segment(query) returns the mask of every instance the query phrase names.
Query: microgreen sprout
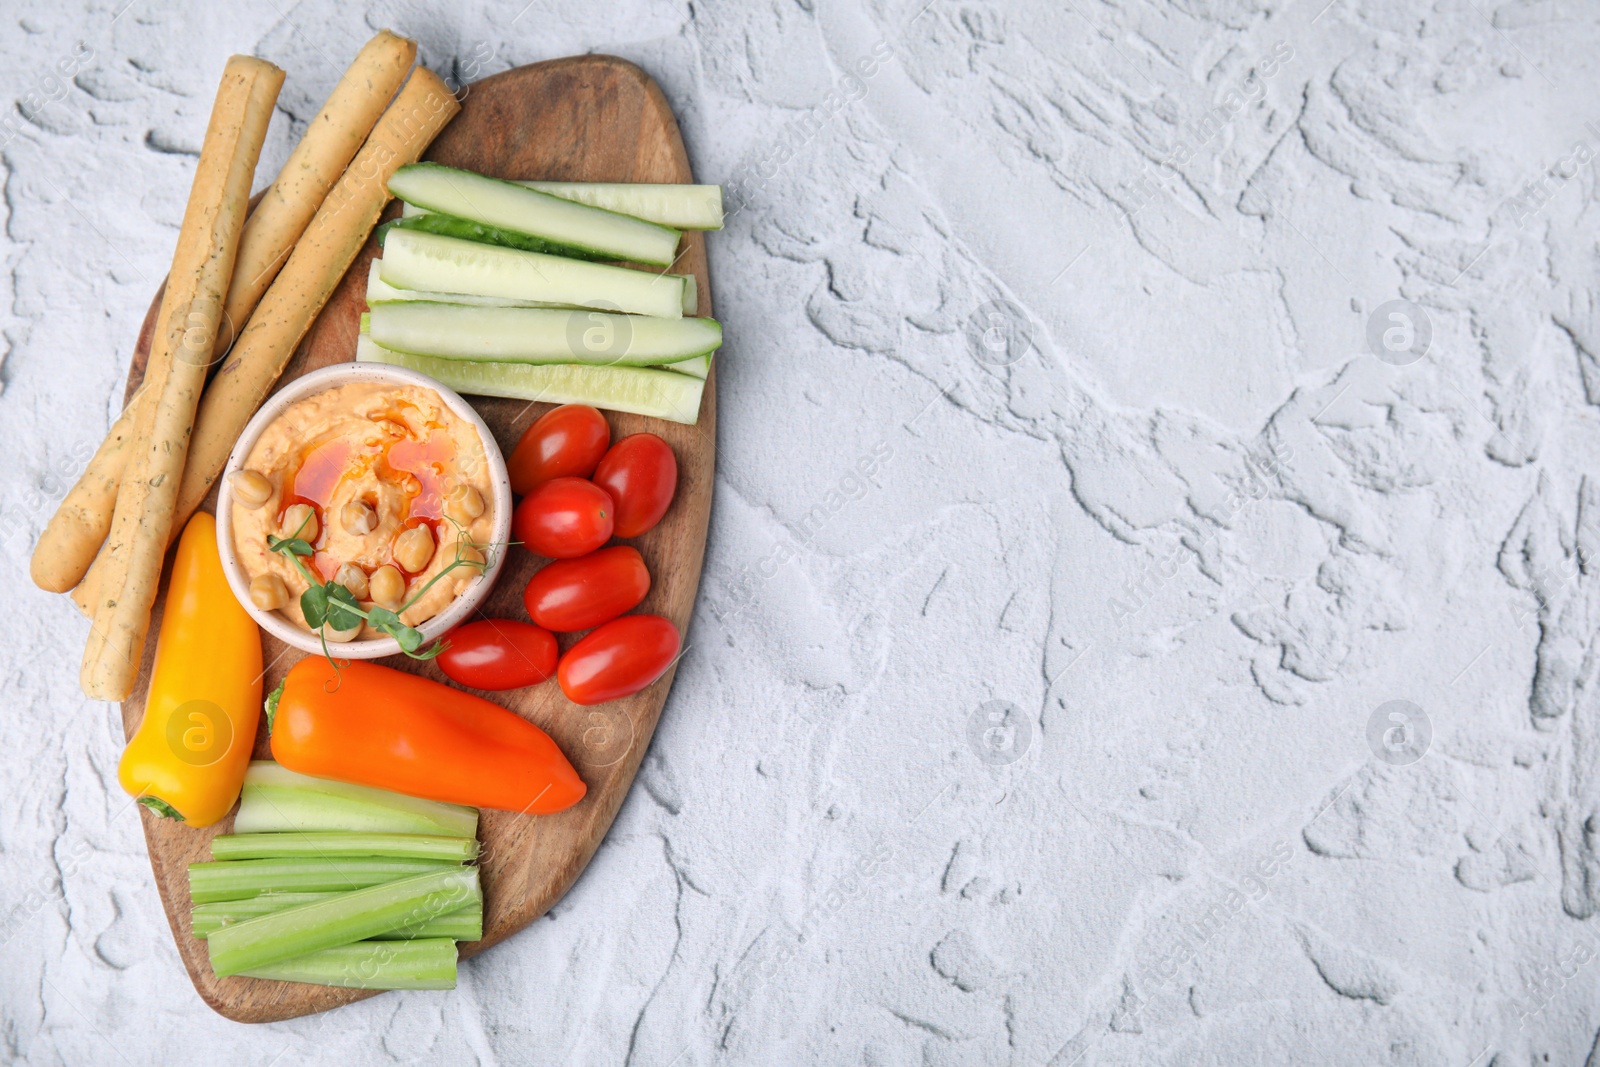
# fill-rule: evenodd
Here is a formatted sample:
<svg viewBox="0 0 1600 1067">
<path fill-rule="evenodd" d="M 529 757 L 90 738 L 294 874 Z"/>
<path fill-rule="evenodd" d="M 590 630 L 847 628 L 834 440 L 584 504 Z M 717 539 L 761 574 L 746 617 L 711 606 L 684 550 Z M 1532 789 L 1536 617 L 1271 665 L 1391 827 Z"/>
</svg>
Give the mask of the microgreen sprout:
<svg viewBox="0 0 1600 1067">
<path fill-rule="evenodd" d="M 283 555 L 307 582 L 307 589 L 301 594 L 300 605 L 307 626 L 319 633 L 324 654 L 337 670 L 338 662 L 329 650 L 326 633 L 329 626 L 336 631 L 347 631 L 360 626 L 363 621 L 377 631 L 395 639 L 406 656 L 419 660 L 431 660 L 446 648 L 441 640 L 423 649 L 424 636 L 420 629 L 404 623 L 401 616 L 426 595 L 433 585 L 458 568 L 472 567 L 482 574 L 489 564 L 486 550 L 494 546 L 477 544 L 467 539 L 465 528 L 453 519 L 448 519 L 457 529 L 454 558 L 436 573 L 395 611 L 376 605 L 365 610 L 348 588 L 339 582 L 320 580 L 301 560 L 314 554 L 315 548 L 300 536 L 312 516 L 308 515 L 294 533 L 284 538 L 267 535 L 268 549 Z M 471 559 L 463 554 L 467 547 L 483 558 Z"/>
</svg>

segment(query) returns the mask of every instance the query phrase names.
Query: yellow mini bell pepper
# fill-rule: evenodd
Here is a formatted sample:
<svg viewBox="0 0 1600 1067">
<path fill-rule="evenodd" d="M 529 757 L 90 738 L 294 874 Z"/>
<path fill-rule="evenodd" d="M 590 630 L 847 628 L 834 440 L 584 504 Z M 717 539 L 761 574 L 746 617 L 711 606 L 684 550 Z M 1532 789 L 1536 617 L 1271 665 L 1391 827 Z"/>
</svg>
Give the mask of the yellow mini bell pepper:
<svg viewBox="0 0 1600 1067">
<path fill-rule="evenodd" d="M 202 828 L 224 817 L 237 799 L 252 754 L 262 703 L 262 653 L 259 629 L 232 593 L 221 565 L 213 516 L 199 511 L 187 524 L 176 550 L 143 718 L 118 764 L 121 787 L 155 812 Z"/>
</svg>

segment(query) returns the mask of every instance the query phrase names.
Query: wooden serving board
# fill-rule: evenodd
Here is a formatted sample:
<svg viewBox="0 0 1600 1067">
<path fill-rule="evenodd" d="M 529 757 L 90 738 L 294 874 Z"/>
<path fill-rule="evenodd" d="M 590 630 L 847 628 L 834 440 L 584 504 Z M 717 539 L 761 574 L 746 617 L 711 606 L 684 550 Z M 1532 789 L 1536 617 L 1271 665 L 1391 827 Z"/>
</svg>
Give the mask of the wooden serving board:
<svg viewBox="0 0 1600 1067">
<path fill-rule="evenodd" d="M 470 85 L 462 109 L 424 158 L 500 177 L 518 179 L 683 183 L 694 181 L 676 121 L 660 89 L 642 69 L 615 57 L 590 55 L 538 63 L 502 73 Z M 481 941 L 461 945 L 463 959 L 488 948 L 538 919 L 571 887 L 593 855 L 627 793 L 650 741 L 676 669 L 634 697 L 585 709 L 568 701 L 553 680 L 537 687 L 484 695 L 530 719 L 554 737 L 590 788 L 583 802 L 557 815 L 537 816 L 484 810 L 480 824 L 486 933 Z M 209 859 L 213 834 L 231 832 L 232 814 L 212 828 L 197 829 L 157 817 L 140 807 L 156 882 L 182 959 L 203 1001 L 229 1019 L 245 1022 L 278 1021 L 335 1007 L 374 994 L 276 981 L 214 977 L 204 941 L 190 935 L 187 863 Z M 675 451 L 680 471 L 676 500 L 660 525 L 632 543 L 642 552 L 654 581 L 639 611 L 664 615 L 686 633 L 702 568 L 712 490 L 715 429 L 715 375 L 712 371 L 696 427 L 608 411 L 614 439 L 644 429 L 664 437 Z M 353 359 L 369 264 L 379 250 L 370 240 L 291 361 L 280 385 L 316 368 Z M 483 616 L 527 619 L 520 597 L 527 580 L 544 561 L 519 547 L 512 548 Z M 491 398 L 470 398 L 508 454 L 523 431 L 552 405 Z M 675 271 L 697 276 L 701 315 L 712 314 L 703 234 L 687 233 Z M 139 680 L 121 712 L 130 737 L 143 714 L 162 602 L 158 600 Z M 302 655 L 263 633 L 266 692 L 274 688 Z M 139 336 L 128 384 L 129 396 L 142 379 L 160 298 L 158 293 Z M 438 668 L 394 656 L 379 662 L 447 682 Z M 264 725 L 255 740 L 255 758 L 271 758 Z M 204 507 L 214 511 L 215 491 Z"/>
</svg>

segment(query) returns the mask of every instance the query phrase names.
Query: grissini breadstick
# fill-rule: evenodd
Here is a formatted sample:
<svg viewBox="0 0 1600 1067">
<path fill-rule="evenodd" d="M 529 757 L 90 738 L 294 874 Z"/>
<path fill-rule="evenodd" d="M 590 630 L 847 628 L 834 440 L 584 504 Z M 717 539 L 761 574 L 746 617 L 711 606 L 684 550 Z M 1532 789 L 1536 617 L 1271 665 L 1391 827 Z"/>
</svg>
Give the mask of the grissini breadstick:
<svg viewBox="0 0 1600 1067">
<path fill-rule="evenodd" d="M 417 160 L 461 105 L 433 72 L 418 67 L 377 125 L 368 140 L 323 203 L 202 397 L 184 470 L 173 529 L 179 529 L 208 494 L 245 424 L 259 407 L 371 233 L 390 197 L 386 182 L 398 167 Z M 98 558 L 71 596 L 87 614 L 99 599 L 104 563 Z"/>
<path fill-rule="evenodd" d="M 219 359 L 233 342 L 237 326 L 243 325 L 331 187 L 360 148 L 415 60 L 416 43 L 384 30 L 366 44 L 334 90 L 245 224 L 218 331 L 216 354 Z M 30 566 L 35 584 L 51 592 L 66 592 L 81 581 L 108 534 L 127 452 L 121 445 L 131 436 L 142 392 L 125 409 L 38 540 Z"/>
<path fill-rule="evenodd" d="M 234 340 L 236 329 L 243 327 L 322 202 L 362 146 L 411 69 L 417 52 L 416 42 L 383 29 L 366 44 L 336 86 L 252 214 L 241 237 L 238 258 L 228 292 L 217 350 L 220 359 Z"/>
<path fill-rule="evenodd" d="M 29 567 L 37 586 L 61 593 L 78 585 L 112 530 L 119 487 L 127 467 L 130 440 L 146 440 L 152 428 L 150 407 L 155 398 L 141 384 L 84 470 L 39 539 Z M 250 114 L 271 116 L 283 79 L 281 71 L 276 78 L 253 78 L 247 108 Z M 217 332 L 221 332 L 227 321 L 224 313 Z M 151 335 L 152 351 L 160 325 Z M 168 311 L 163 290 L 161 312 Z M 79 605 L 89 614 L 91 606 Z"/>
<path fill-rule="evenodd" d="M 170 372 L 172 359 L 181 359 L 191 365 L 202 361 L 207 366 L 199 371 L 202 383 L 216 349 L 200 354 L 193 346 L 208 335 L 214 343 L 222 308 L 195 304 L 202 286 L 212 284 L 195 274 L 193 292 L 173 290 L 169 273 L 151 335 L 145 380 Z M 119 511 L 117 506 L 124 477 L 136 478 L 129 465 L 140 449 L 131 443 L 109 453 L 106 464 L 98 472 L 91 463 L 80 480 L 92 489 L 98 486 L 105 511 L 72 528 L 87 535 L 72 546 L 72 567 L 87 567 L 103 543 L 109 541 L 126 553 L 143 517 L 144 497 Z M 242 110 L 233 118 L 242 132 L 232 152 L 254 143 L 245 180 L 247 192 L 285 74 L 270 63 L 232 56 L 213 107 L 212 124 L 224 110 L 239 110 L 239 94 L 243 94 Z M 160 386 L 148 388 L 143 384 L 114 426 L 123 425 L 127 441 L 149 443 L 155 430 L 156 408 L 160 398 Z M 85 654 L 85 663 L 101 654 L 109 633 L 95 616 L 103 607 L 96 601 L 101 587 L 97 582 L 77 604 L 95 622 Z M 225 222 L 232 264 L 193 260 L 201 251 L 190 250 L 190 259 L 213 271 L 226 269 L 225 282 L 237 264 L 236 252 L 249 199 L 234 222 L 231 216 Z M 230 157 L 224 179 L 221 211 L 232 212 L 232 187 L 226 182 L 238 180 Z M 185 224 L 198 194 L 200 173 L 197 165 L 196 182 L 191 188 L 190 205 L 186 205 Z M 124 555 L 114 563 L 122 580 L 128 556 Z M 191 325 L 179 335 L 176 320 L 186 316 Z M 235 77 L 228 102 L 222 100 L 224 88 L 229 88 L 229 75 Z M 91 541 L 96 526 L 105 528 L 95 543 Z M 223 235 L 214 233 L 208 240 L 216 241 Z M 174 270 L 180 261 L 175 251 Z M 110 561 L 112 553 L 101 553 Z M 49 547 L 42 537 L 40 546 Z"/>
<path fill-rule="evenodd" d="M 146 374 L 146 402 L 140 406 L 104 557 L 105 568 L 80 682 L 85 693 L 95 699 L 122 700 L 131 692 L 146 638 L 200 396 L 212 357 L 228 283 L 234 268 L 255 169 L 284 72 L 272 64 L 249 56 L 230 57 L 217 93 L 182 224 Z"/>
<path fill-rule="evenodd" d="M 387 181 L 400 166 L 416 161 L 461 106 L 435 73 L 418 67 L 372 132 L 370 138 L 324 202 L 250 320 L 203 398 L 179 499 L 179 514 L 187 517 L 205 498 L 244 426 L 262 403 L 309 329 L 366 242 L 390 198 Z"/>
<path fill-rule="evenodd" d="M 41 535 L 30 562 L 30 573 L 37 587 L 53 592 L 67 592 L 81 580 L 109 532 L 119 484 L 124 472 L 128 444 L 133 435 L 136 410 L 145 394 L 142 387 L 121 413 L 71 489 L 63 499 Z"/>
</svg>

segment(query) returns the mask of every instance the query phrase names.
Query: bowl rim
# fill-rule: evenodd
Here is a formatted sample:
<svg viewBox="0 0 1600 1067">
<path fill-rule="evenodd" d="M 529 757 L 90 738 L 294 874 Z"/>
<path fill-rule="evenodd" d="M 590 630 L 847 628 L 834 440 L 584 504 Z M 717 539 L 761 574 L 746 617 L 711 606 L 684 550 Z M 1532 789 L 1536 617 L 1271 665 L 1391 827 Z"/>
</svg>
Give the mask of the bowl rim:
<svg viewBox="0 0 1600 1067">
<path fill-rule="evenodd" d="M 409 369 L 378 363 L 342 362 L 311 371 L 287 383 L 265 401 L 241 432 L 219 477 L 216 516 L 216 537 L 224 573 L 234 596 L 258 625 L 282 642 L 303 652 L 321 654 L 323 646 L 317 633 L 299 627 L 277 611 L 261 611 L 249 599 L 249 582 L 232 541 L 232 487 L 229 476 L 241 468 L 267 426 L 291 405 L 307 397 L 350 382 L 363 381 L 423 387 L 435 391 L 453 412 L 474 426 L 484 447 L 493 495 L 494 521 L 491 539 L 499 548 L 488 553 L 489 565 L 449 606 L 419 627 L 426 644 L 463 622 L 488 596 L 503 565 L 510 534 L 512 495 L 503 453 L 484 419 L 461 395 L 431 377 Z M 329 650 L 341 659 L 374 659 L 403 653 L 397 640 L 388 636 L 328 645 Z"/>
</svg>

